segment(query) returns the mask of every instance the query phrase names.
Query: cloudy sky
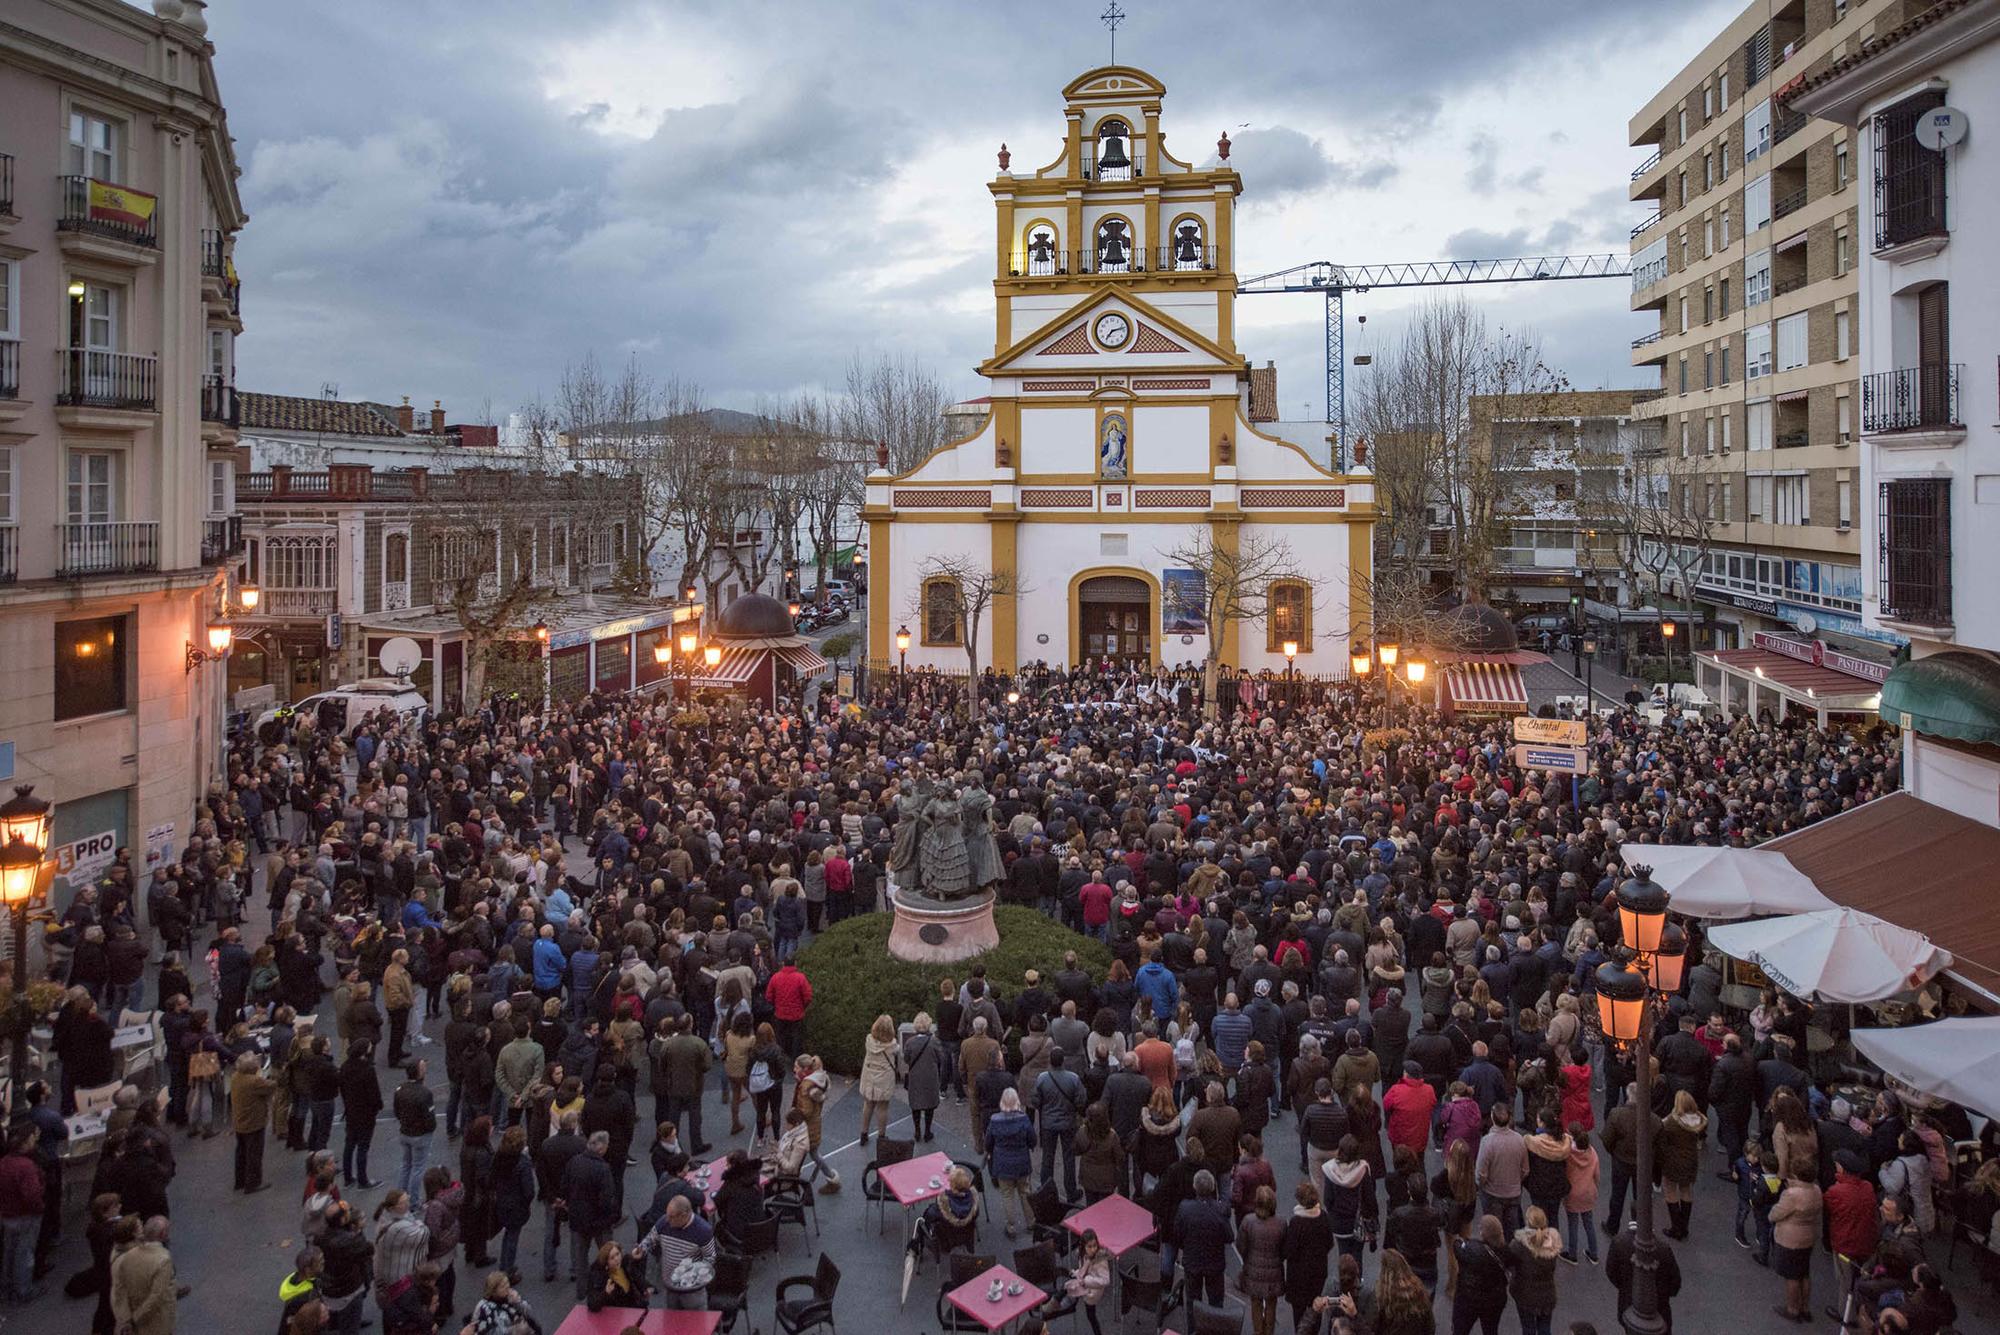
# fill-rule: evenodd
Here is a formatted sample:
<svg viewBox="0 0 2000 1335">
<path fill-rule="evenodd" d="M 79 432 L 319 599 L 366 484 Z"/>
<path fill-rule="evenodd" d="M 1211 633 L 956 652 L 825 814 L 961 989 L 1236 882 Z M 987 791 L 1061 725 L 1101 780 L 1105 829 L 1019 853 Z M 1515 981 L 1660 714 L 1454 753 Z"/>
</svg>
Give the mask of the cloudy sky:
<svg viewBox="0 0 2000 1335">
<path fill-rule="evenodd" d="M 726 407 L 836 383 L 853 351 L 907 354 L 931 362 L 958 393 L 983 392 L 970 368 L 991 350 L 991 176 L 1001 140 L 1030 166 L 1053 158 L 1063 132 L 1061 86 L 1107 58 L 1100 0 L 1033 0 L 1021 5 L 902 0 L 689 4 L 660 0 L 354 0 L 310 6 L 213 0 L 210 25 L 251 217 L 236 254 L 246 291 L 238 378 L 250 390 L 312 394 L 331 381 L 346 398 L 444 400 L 454 420 L 518 407 L 585 352 L 692 379 Z M 1393 6 L 1334 0 L 1216 6 L 1182 0 L 1128 0 L 1117 54 L 1167 83 L 1162 125 L 1177 156 L 1204 162 L 1226 128 L 1243 178 L 1237 268 L 1247 275 L 1323 258 L 1345 263 L 1619 251 L 1643 208 L 1626 201 L 1628 117 L 1740 6 L 1699 0 L 1405 0 Z M 1601 280 L 1473 292 L 1495 323 L 1538 331 L 1550 358 L 1579 386 L 1635 384 L 1626 349 L 1647 322 L 1627 311 L 1625 283 Z M 1299 296 L 1243 299 L 1238 341 L 1253 360 L 1277 359 L 1284 416 L 1318 417 L 1323 405 L 1319 302 Z M 1387 350 L 1413 294 L 1380 292 L 1350 302 L 1350 352 Z"/>
</svg>

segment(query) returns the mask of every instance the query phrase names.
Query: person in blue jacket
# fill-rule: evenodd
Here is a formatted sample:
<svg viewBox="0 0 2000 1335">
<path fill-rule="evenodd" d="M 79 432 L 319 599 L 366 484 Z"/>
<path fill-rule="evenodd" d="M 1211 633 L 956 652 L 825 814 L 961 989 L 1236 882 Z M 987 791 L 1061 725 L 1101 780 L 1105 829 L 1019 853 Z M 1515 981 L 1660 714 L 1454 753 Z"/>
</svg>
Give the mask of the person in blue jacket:
<svg viewBox="0 0 2000 1335">
<path fill-rule="evenodd" d="M 1179 986 L 1171 971 L 1158 960 L 1150 960 L 1139 969 L 1134 980 L 1136 990 L 1151 1006 L 1154 1018 L 1163 1024 L 1172 1019 L 1176 1012 L 1179 999 Z"/>
<path fill-rule="evenodd" d="M 557 995 L 560 991 L 567 965 L 562 949 L 555 939 L 555 928 L 545 923 L 541 928 L 532 952 L 531 963 L 535 991 L 544 998 Z"/>
<path fill-rule="evenodd" d="M 990 1116 L 985 1133 L 986 1156 L 990 1172 L 1001 1192 L 1005 1214 L 1005 1234 L 1011 1238 L 1017 1234 L 1016 1214 L 1018 1209 L 1021 1228 L 1032 1228 L 1033 1217 L 1029 1202 L 1029 1181 L 1033 1168 L 1033 1153 L 1038 1141 L 1034 1125 L 1025 1111 L 1017 1089 L 1010 1087 L 1003 1092 L 998 1110 Z"/>
</svg>

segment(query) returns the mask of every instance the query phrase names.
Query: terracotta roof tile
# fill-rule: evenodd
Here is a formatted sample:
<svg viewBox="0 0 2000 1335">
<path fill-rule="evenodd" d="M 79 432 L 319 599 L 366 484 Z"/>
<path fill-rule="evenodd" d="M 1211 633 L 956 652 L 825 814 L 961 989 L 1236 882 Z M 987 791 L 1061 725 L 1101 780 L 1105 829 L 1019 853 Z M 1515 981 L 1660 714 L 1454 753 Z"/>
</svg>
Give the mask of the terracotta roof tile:
<svg viewBox="0 0 2000 1335">
<path fill-rule="evenodd" d="M 1787 101 L 1801 93 L 1823 85 L 1921 32 L 1946 17 L 1970 4 L 1972 0 L 1937 0 L 1934 4 L 1895 27 L 1866 41 L 1854 52 L 1833 62 L 1815 74 L 1800 79 L 1779 92 L 1779 101 Z"/>
<path fill-rule="evenodd" d="M 393 409 L 385 405 L 307 397 L 245 392 L 240 395 L 241 426 L 245 429 L 262 429 L 371 437 L 400 436 Z"/>
<path fill-rule="evenodd" d="M 1279 420 L 1277 405 L 1277 373 L 1274 365 L 1249 368 L 1249 384 L 1248 415 L 1251 422 L 1273 422 Z"/>
</svg>

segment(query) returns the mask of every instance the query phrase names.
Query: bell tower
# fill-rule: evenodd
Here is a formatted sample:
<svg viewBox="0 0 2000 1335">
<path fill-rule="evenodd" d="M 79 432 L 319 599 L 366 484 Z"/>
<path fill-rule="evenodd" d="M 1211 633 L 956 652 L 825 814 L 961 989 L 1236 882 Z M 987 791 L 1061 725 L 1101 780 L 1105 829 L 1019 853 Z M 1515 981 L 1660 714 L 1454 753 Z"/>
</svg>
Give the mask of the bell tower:
<svg viewBox="0 0 2000 1335">
<path fill-rule="evenodd" d="M 1012 170 L 1012 153 L 1002 145 L 999 171 L 989 186 L 996 204 L 996 355 L 1083 296 L 1113 288 L 1140 297 L 1234 356 L 1233 208 L 1242 181 L 1229 163 L 1226 134 L 1199 167 L 1170 153 L 1160 119 L 1165 86 L 1146 72 L 1114 64 L 1087 72 L 1065 87 L 1065 134 L 1054 161 L 1027 173 Z"/>
</svg>

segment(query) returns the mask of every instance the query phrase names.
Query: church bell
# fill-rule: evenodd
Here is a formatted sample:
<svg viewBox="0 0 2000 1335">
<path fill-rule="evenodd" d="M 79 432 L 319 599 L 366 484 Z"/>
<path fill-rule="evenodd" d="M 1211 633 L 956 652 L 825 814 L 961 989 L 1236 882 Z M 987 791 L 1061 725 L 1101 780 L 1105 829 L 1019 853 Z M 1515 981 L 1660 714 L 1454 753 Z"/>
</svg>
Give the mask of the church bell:
<svg viewBox="0 0 2000 1335">
<path fill-rule="evenodd" d="M 1122 137 L 1112 133 L 1102 140 L 1102 149 L 1099 160 L 1100 176 L 1107 171 L 1119 169 L 1128 169 L 1133 165 L 1127 155 Z"/>
</svg>

